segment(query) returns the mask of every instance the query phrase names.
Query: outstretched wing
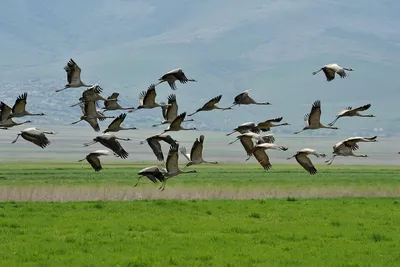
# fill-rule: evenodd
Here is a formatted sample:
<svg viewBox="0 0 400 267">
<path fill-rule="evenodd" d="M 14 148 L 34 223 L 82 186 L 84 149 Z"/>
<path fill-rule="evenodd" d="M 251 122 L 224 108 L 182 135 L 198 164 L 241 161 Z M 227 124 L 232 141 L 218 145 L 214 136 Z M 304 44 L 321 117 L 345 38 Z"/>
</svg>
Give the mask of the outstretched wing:
<svg viewBox="0 0 400 267">
<path fill-rule="evenodd" d="M 243 92 L 235 97 L 234 100 L 233 104 L 250 104 L 255 103 L 255 100 L 251 98 L 248 94 L 248 93 L 247 89 L 245 92 Z"/>
<path fill-rule="evenodd" d="M 94 85 L 85 90 L 82 94 L 83 97 L 85 97 L 89 95 L 101 94 L 100 93 L 104 90 L 97 84 Z"/>
<path fill-rule="evenodd" d="M 22 113 L 26 110 L 25 109 L 27 102 L 27 93 L 24 93 L 19 96 L 18 96 L 12 109 L 12 112 L 18 114 L 18 113 Z"/>
<path fill-rule="evenodd" d="M 352 137 L 345 140 L 343 142 L 344 145 L 354 151 L 355 149 L 356 151 L 359 147 L 357 143 L 360 142 L 373 142 L 376 140 L 377 136 L 373 136 L 375 137 L 369 137 L 371 138 L 365 137 Z"/>
<path fill-rule="evenodd" d="M 309 120 L 310 114 L 308 113 L 304 115 L 304 123 L 306 127 L 309 126 Z"/>
<path fill-rule="evenodd" d="M 118 92 L 114 92 L 111 96 L 107 97 L 107 99 L 117 99 L 119 97 L 119 93 Z"/>
<path fill-rule="evenodd" d="M 109 143 L 109 144 L 108 148 L 110 149 L 120 157 L 124 159 L 126 159 L 128 157 L 129 153 L 124 150 L 119 141 L 114 138 Z"/>
<path fill-rule="evenodd" d="M 96 154 L 90 153 L 86 158 L 88 162 L 96 172 L 99 172 L 102 168 L 101 163 L 99 158 Z"/>
<path fill-rule="evenodd" d="M 157 94 L 156 93 L 155 85 L 153 84 L 151 84 L 148 89 L 144 96 L 143 101 L 144 105 L 151 105 L 155 103 L 155 99 Z"/>
<path fill-rule="evenodd" d="M 162 115 L 165 121 L 166 119 L 167 121 L 167 111 L 168 107 L 165 102 L 160 102 L 161 106 Z"/>
<path fill-rule="evenodd" d="M 316 174 L 317 172 L 316 168 L 314 166 L 311 161 L 307 156 L 305 153 L 298 153 L 295 157 L 297 162 L 307 171 L 312 175 Z"/>
<path fill-rule="evenodd" d="M 144 105 L 144 100 L 146 96 L 147 92 L 148 91 L 141 91 L 139 94 L 139 101 L 140 105 L 144 106 L 142 105 Z"/>
<path fill-rule="evenodd" d="M 368 110 L 371 106 L 371 104 L 368 104 L 364 105 L 354 109 L 355 112 L 363 111 Z"/>
<path fill-rule="evenodd" d="M 115 129 L 119 128 L 121 124 L 124 120 L 125 119 L 127 114 L 126 113 L 122 113 L 109 124 L 108 129 Z"/>
<path fill-rule="evenodd" d="M 178 71 L 174 73 L 175 78 L 181 82 L 179 83 L 183 83 L 184 84 L 188 82 L 189 81 L 182 69 L 178 69 Z"/>
<path fill-rule="evenodd" d="M 322 69 L 326 77 L 327 81 L 332 81 L 335 77 L 335 71 L 329 68 L 325 67 L 322 68 Z"/>
<path fill-rule="evenodd" d="M 204 135 L 200 135 L 200 138 L 195 140 L 191 149 L 190 157 L 192 161 L 194 161 L 198 160 L 202 158 L 203 146 L 204 139 Z"/>
<path fill-rule="evenodd" d="M 172 146 L 171 145 L 167 158 L 166 163 L 166 167 L 168 174 L 175 174 L 179 172 L 178 161 L 179 156 L 178 153 L 179 145 L 177 144 Z"/>
<path fill-rule="evenodd" d="M 178 113 L 178 107 L 175 94 L 172 94 L 168 96 L 168 104 L 170 104 L 170 106 L 167 106 L 166 111 L 166 115 L 164 118 L 165 120 L 170 121 L 174 120 L 177 117 Z"/>
<path fill-rule="evenodd" d="M 203 105 L 203 108 L 211 108 L 221 100 L 222 96 L 223 95 L 219 95 L 219 96 L 213 98 L 207 102 L 207 103 Z"/>
<path fill-rule="evenodd" d="M 81 82 L 80 76 L 81 72 L 81 70 L 79 66 L 74 62 L 72 58 L 71 58 L 67 64 L 64 68 L 64 69 L 67 73 L 67 80 L 69 84 L 77 84 Z"/>
<path fill-rule="evenodd" d="M 184 120 L 186 116 L 186 112 L 184 112 L 182 113 L 174 119 L 171 123 L 170 128 L 178 128 Z"/>
<path fill-rule="evenodd" d="M 261 140 L 257 141 L 257 144 L 266 143 L 273 143 L 275 142 L 275 138 L 274 138 L 273 134 L 267 134 L 269 135 L 262 136 L 263 142 Z"/>
<path fill-rule="evenodd" d="M 274 122 L 277 123 L 282 121 L 283 117 L 279 117 L 275 118 L 267 120 L 264 122 L 262 123 L 270 123 Z"/>
<path fill-rule="evenodd" d="M 282 121 L 283 117 L 277 117 L 279 118 L 275 118 L 267 120 L 263 122 L 261 122 L 257 124 L 257 128 L 258 128 L 262 131 L 264 132 L 269 131 L 273 122 L 279 123 L 278 122 Z"/>
<path fill-rule="evenodd" d="M 11 115 L 12 111 L 11 107 L 10 107 L 6 104 L 4 102 L 0 102 L 0 122 L 8 120 L 9 116 Z"/>
<path fill-rule="evenodd" d="M 30 131 L 25 131 L 22 135 L 24 139 L 25 139 L 31 142 L 44 149 L 47 146 L 51 143 L 47 138 L 44 133 L 35 131 L 34 132 Z"/>
<path fill-rule="evenodd" d="M 100 129 L 97 118 L 87 118 L 85 119 L 96 132 L 99 132 L 100 130 Z"/>
<path fill-rule="evenodd" d="M 157 159 L 157 160 L 162 161 L 164 160 L 164 158 L 160 142 L 154 138 L 151 138 L 147 140 L 147 141 L 150 147 L 155 155 Z"/>
<path fill-rule="evenodd" d="M 269 160 L 269 158 L 264 149 L 260 148 L 259 149 L 255 149 L 253 152 L 254 157 L 256 158 L 262 167 L 266 170 L 272 169 L 271 168 L 272 166 Z"/>
<path fill-rule="evenodd" d="M 356 143 L 360 140 L 358 139 L 350 139 L 349 141 L 349 139 L 343 142 L 343 144 L 347 147 L 348 147 L 353 151 L 358 150 L 359 148 L 358 144 Z"/>
<path fill-rule="evenodd" d="M 318 125 L 320 124 L 321 110 L 321 102 L 318 100 L 313 103 L 312 107 L 308 120 L 309 125 Z"/>
<path fill-rule="evenodd" d="M 251 156 L 253 153 L 254 144 L 252 138 L 253 137 L 243 135 L 238 137 L 248 156 Z"/>
<path fill-rule="evenodd" d="M 180 147 L 180 151 L 183 156 L 189 161 L 191 161 L 190 156 L 191 155 L 187 154 L 187 151 L 185 147 Z"/>
</svg>

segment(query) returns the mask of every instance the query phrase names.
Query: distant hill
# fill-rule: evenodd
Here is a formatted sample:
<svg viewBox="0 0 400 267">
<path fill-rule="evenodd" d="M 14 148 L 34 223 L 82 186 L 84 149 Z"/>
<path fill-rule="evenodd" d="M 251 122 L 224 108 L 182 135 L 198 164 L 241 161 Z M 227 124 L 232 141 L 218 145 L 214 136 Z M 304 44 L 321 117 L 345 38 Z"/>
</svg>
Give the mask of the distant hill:
<svg viewBox="0 0 400 267">
<path fill-rule="evenodd" d="M 83 89 L 71 89 L 57 94 L 53 91 L 65 84 L 64 66 L 71 56 L 82 67 L 82 79 L 88 83 L 99 83 L 107 95 L 115 91 L 121 92 L 122 104 L 138 106 L 138 93 L 157 80 L 165 72 L 181 66 L 188 76 L 195 78 L 198 82 L 178 86 L 177 95 L 180 111 L 191 112 L 216 95 L 223 94 L 220 106 L 229 106 L 235 95 L 248 88 L 253 88 L 251 95 L 261 101 L 269 101 L 273 105 L 264 107 L 236 107 L 234 111 L 217 111 L 195 114 L 193 125 L 206 130 L 228 130 L 246 121 L 260 121 L 279 116 L 291 124 L 279 131 L 292 132 L 302 127 L 304 114 L 309 112 L 313 101 L 320 99 L 322 103 L 322 122 L 329 123 L 338 111 L 347 106 L 355 106 L 372 103 L 371 112 L 379 117 L 371 119 L 364 118 L 344 119 L 338 122 L 341 131 L 351 134 L 379 132 L 386 135 L 397 135 L 400 131 L 400 116 L 397 110 L 400 86 L 396 76 L 399 71 L 400 49 L 399 17 L 400 1 L 369 1 L 367 5 L 362 1 L 304 1 L 278 0 L 231 1 L 213 0 L 197 1 L 181 0 L 159 1 L 118 1 L 92 0 L 84 1 L 17 0 L 4 2 L 0 11 L 1 18 L 0 31 L 2 55 L 0 66 L 0 99 L 11 105 L 19 93 L 29 92 L 29 110 L 42 111 L 49 115 L 44 118 L 35 118 L 36 123 L 68 124 L 80 116 L 80 109 L 68 107 L 75 103 Z M 347 79 L 336 79 L 328 84 L 321 73 L 314 77 L 311 72 L 332 61 L 356 69 Z M 140 110 L 128 115 L 127 123 L 147 126 L 161 120 L 161 110 Z M 164 83 L 157 88 L 159 102 L 164 101 L 171 90 Z M 320 130 L 328 135 L 336 133 Z"/>
</svg>

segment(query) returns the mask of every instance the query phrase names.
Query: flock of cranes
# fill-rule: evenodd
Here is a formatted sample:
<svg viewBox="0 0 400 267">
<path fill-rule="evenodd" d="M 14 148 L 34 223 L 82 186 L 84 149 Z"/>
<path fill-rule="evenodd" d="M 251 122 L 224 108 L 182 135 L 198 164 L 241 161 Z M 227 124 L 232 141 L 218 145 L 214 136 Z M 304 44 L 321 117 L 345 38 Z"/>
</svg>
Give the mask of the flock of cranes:
<svg viewBox="0 0 400 267">
<path fill-rule="evenodd" d="M 204 135 L 200 135 L 194 142 L 189 154 L 185 147 L 179 147 L 179 142 L 166 133 L 175 131 L 196 130 L 196 128 L 188 128 L 181 125 L 185 122 L 193 121 L 190 117 L 201 111 L 223 110 L 232 110 L 233 107 L 243 105 L 270 105 L 270 102 L 258 102 L 249 96 L 250 89 L 243 92 L 234 97 L 233 105 L 224 108 L 216 105 L 221 101 L 222 94 L 211 99 L 190 115 L 185 112 L 179 113 L 176 94 L 169 94 L 166 102 L 156 103 L 156 86 L 166 82 L 172 90 L 177 91 L 176 82 L 183 84 L 196 81 L 195 79 L 187 78 L 182 69 L 175 69 L 166 73 L 158 79 L 157 83 L 150 84 L 147 90 L 143 91 L 139 94 L 139 107 L 122 107 L 118 102 L 119 93 L 115 92 L 106 98 L 101 95 L 103 89 L 97 84 L 88 85 L 81 80 L 81 69 L 71 58 L 64 68 L 67 74 L 67 84 L 62 88 L 55 91 L 59 92 L 71 88 L 88 87 L 82 94 L 78 102 L 70 107 L 79 106 L 83 113 L 79 120 L 71 124 L 86 121 L 96 132 L 100 131 L 99 122 L 110 118 L 114 119 L 103 132 L 103 134 L 82 145 L 87 146 L 99 143 L 110 150 L 95 150 L 79 161 L 87 161 L 97 173 L 102 167 L 99 157 L 111 155 L 110 149 L 115 156 L 124 159 L 128 158 L 129 154 L 122 146 L 119 141 L 130 141 L 130 138 L 120 138 L 110 133 L 125 130 L 137 130 L 137 127 L 126 127 L 122 126 L 127 114 L 140 109 L 146 109 L 161 108 L 163 119 L 160 123 L 152 125 L 154 127 L 168 125 L 161 133 L 147 138 L 139 144 L 147 143 L 160 163 L 159 165 L 142 169 L 139 173 L 139 177 L 136 186 L 142 177 L 146 177 L 154 183 L 161 182 L 160 190 L 165 190 L 166 180 L 183 173 L 195 173 L 196 170 L 185 171 L 190 166 L 204 163 L 217 164 L 217 161 L 208 161 L 203 158 Z M 238 134 L 230 144 L 240 141 L 247 155 L 248 161 L 253 155 L 265 170 L 269 170 L 272 166 L 271 162 L 266 150 L 273 150 L 288 151 L 287 147 L 275 144 L 275 137 L 271 134 L 261 135 L 261 132 L 268 132 L 274 127 L 289 125 L 285 122 L 281 123 L 284 117 L 278 117 L 257 123 L 247 122 L 238 126 L 225 136 Z M 334 125 L 338 119 L 344 117 L 374 117 L 374 115 L 359 113 L 370 108 L 372 104 L 367 104 L 357 108 L 348 107 L 339 113 L 333 121 L 327 125 L 321 124 L 321 103 L 318 99 L 312 105 L 310 113 L 304 116 L 305 127 L 294 134 L 298 134 L 304 131 L 324 128 L 338 130 Z M 43 113 L 31 113 L 26 110 L 28 93 L 18 96 L 12 108 L 3 102 L 0 103 L 0 129 L 8 129 L 12 127 L 31 122 L 27 121 L 19 123 L 13 121 L 14 117 L 35 116 L 43 116 Z M 336 144 L 333 148 L 333 157 L 325 162 L 331 164 L 336 156 L 344 156 L 364 157 L 368 155 L 357 155 L 353 152 L 358 149 L 358 142 L 376 142 L 377 136 L 372 137 L 351 137 Z M 35 127 L 30 127 L 21 131 L 12 143 L 16 142 L 20 136 L 24 139 L 44 149 L 50 143 L 46 135 L 54 132 L 43 131 Z M 308 156 L 313 155 L 318 158 L 327 156 L 309 148 L 304 148 L 288 159 L 294 158 L 304 169 L 312 175 L 316 174 L 317 170 Z M 311 74 L 315 75 L 322 70 L 328 82 L 335 79 L 335 74 L 342 78 L 347 76 L 346 71 L 354 71 L 350 68 L 343 68 L 336 64 L 328 64 Z M 189 161 L 184 168 L 180 169 L 178 164 L 179 152 Z M 161 141 L 167 143 L 170 147 L 165 161 L 161 145 Z M 117 116 L 106 116 L 105 111 L 127 111 Z M 104 106 L 99 110 L 98 101 L 103 101 Z"/>
</svg>

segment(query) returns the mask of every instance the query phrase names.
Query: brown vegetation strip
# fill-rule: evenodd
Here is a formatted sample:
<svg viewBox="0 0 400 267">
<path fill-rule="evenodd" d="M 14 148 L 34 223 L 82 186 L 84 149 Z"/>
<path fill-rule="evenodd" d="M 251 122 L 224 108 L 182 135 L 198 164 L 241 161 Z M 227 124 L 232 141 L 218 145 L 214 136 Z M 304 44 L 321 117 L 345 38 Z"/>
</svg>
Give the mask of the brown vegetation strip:
<svg viewBox="0 0 400 267">
<path fill-rule="evenodd" d="M 124 186 L 81 186 L 77 187 L 51 186 L 11 187 L 0 187 L 0 201 L 44 201 L 59 202 L 82 201 L 94 201 L 98 200 L 107 201 L 122 201 L 148 199 L 248 199 L 281 198 L 291 197 L 300 198 L 327 198 L 350 197 L 400 197 L 400 187 L 392 188 L 330 187 L 316 188 L 318 187 L 298 188 L 247 188 L 243 189 L 237 188 L 207 188 L 195 187 L 191 188 L 187 187 L 167 187 L 165 191 L 161 192 L 157 190 L 157 187 L 146 187 L 136 188 Z"/>
</svg>

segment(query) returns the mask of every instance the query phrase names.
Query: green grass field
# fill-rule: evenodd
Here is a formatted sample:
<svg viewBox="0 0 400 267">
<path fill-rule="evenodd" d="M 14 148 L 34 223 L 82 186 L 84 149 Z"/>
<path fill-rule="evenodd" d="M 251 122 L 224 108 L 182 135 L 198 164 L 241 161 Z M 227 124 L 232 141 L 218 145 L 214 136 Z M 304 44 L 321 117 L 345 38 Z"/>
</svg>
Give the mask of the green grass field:
<svg viewBox="0 0 400 267">
<path fill-rule="evenodd" d="M 392 199 L 331 199 L 269 200 L 245 200 L 239 201 L 217 200 L 186 201 L 180 200 L 159 200 L 124 202 L 33 203 L 2 203 L 0 207 L 0 266 L 7 266 L 400 266 L 400 203 Z"/>
<path fill-rule="evenodd" d="M 0 266 L 351 266 L 400 266 L 400 168 L 396 166 L 317 166 L 319 173 L 313 177 L 296 165 L 274 165 L 272 170 L 265 172 L 257 164 L 196 166 L 198 173 L 177 176 L 169 180 L 165 192 L 158 192 L 158 187 L 143 178 L 135 189 L 137 173 L 144 165 L 130 165 L 104 164 L 104 170 L 97 174 L 86 164 L 38 163 L 8 163 L 0 165 L 0 214 Z"/>
</svg>

